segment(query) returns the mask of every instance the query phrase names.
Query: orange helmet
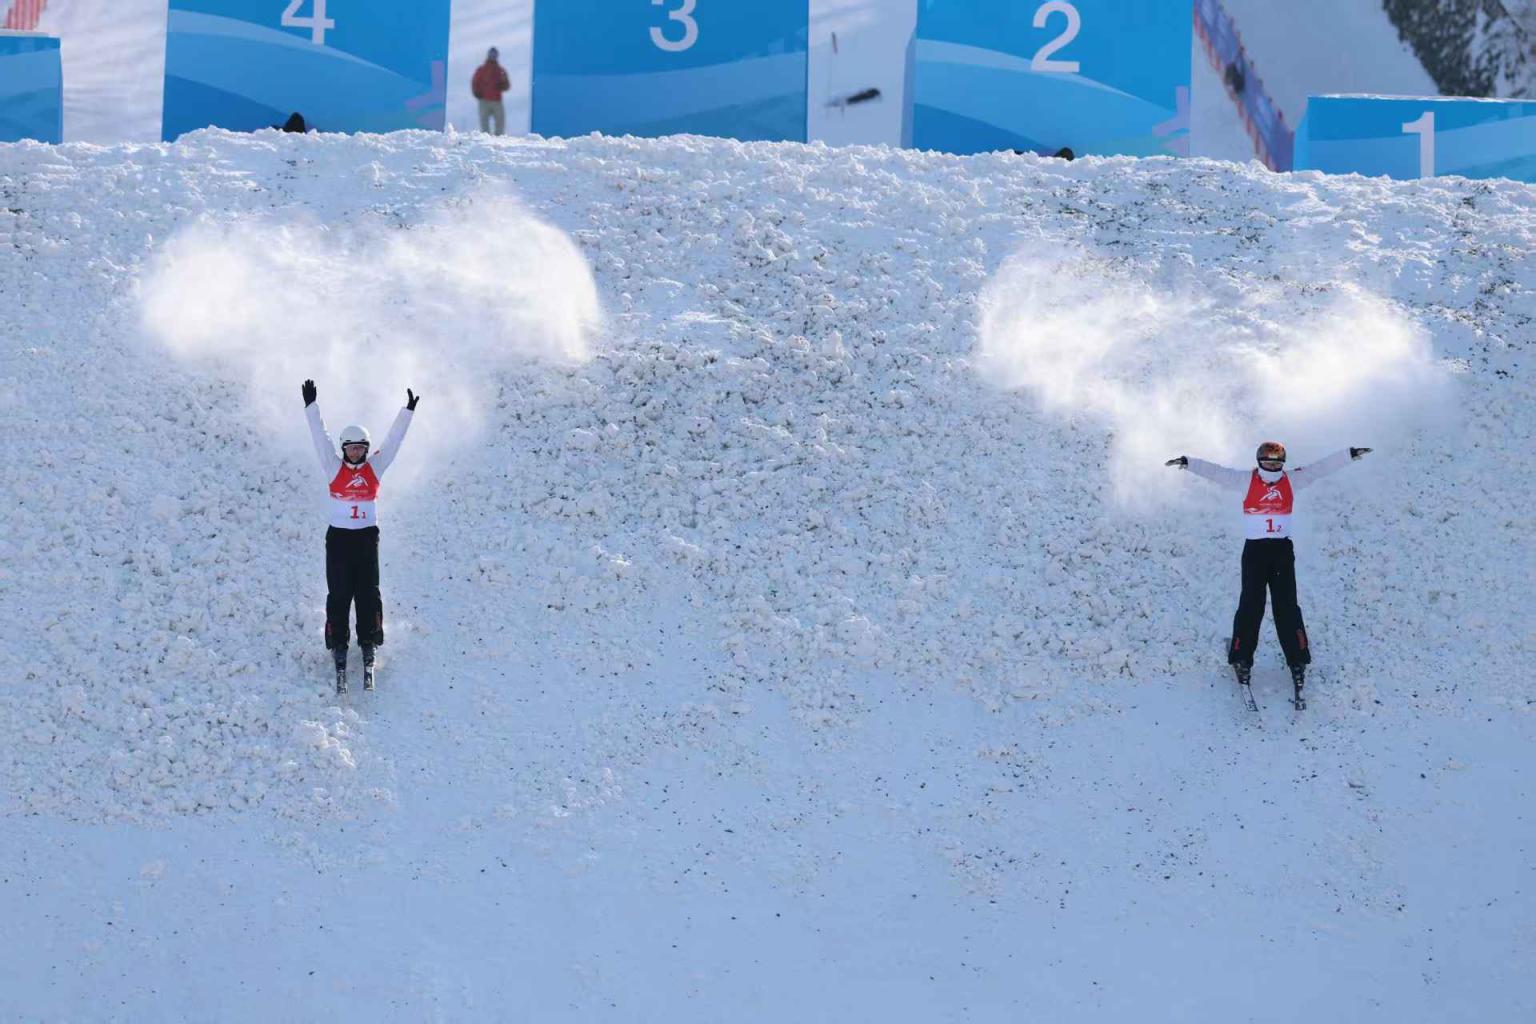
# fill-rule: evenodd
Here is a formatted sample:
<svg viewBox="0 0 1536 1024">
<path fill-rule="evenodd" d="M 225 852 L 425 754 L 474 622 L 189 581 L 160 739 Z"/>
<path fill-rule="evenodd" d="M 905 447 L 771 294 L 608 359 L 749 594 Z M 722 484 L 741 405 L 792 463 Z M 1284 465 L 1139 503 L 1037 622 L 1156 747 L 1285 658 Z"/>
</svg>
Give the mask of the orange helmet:
<svg viewBox="0 0 1536 1024">
<path fill-rule="evenodd" d="M 1266 441 L 1259 445 L 1256 454 L 1256 460 L 1260 462 L 1269 461 L 1277 461 L 1283 464 L 1286 460 L 1287 454 L 1284 445 L 1276 441 Z"/>
</svg>

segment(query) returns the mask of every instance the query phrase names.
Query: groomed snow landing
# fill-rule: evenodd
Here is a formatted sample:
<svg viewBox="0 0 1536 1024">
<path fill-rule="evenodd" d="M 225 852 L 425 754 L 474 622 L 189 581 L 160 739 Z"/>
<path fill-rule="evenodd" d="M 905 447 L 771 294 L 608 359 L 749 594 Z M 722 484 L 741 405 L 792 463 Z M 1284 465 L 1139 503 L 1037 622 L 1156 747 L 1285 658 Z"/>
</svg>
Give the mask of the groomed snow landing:
<svg viewBox="0 0 1536 1024">
<path fill-rule="evenodd" d="M 0 146 L 0 459 L 6 508 L 0 572 L 0 1019 L 730 1021 L 1521 1020 L 1536 1016 L 1532 795 L 1532 375 L 1536 191 L 1517 184 L 1329 178 L 1198 160 L 1052 160 L 678 139 L 495 140 L 446 132 L 357 137 L 203 132 L 168 146 Z M 1255 677 L 1260 719 L 1240 705 L 1221 656 L 1238 590 L 1240 531 L 1231 499 L 1162 461 L 1182 452 L 1240 465 L 1273 433 L 1301 464 L 1350 444 L 1376 450 L 1299 498 L 1298 576 L 1315 658 L 1308 711 L 1297 717 L 1269 626 Z M 310 376 L 332 429 L 356 419 L 381 435 L 411 387 L 422 403 L 381 494 L 385 633 L 378 692 L 336 700 L 323 647 L 323 493 L 299 394 Z"/>
</svg>

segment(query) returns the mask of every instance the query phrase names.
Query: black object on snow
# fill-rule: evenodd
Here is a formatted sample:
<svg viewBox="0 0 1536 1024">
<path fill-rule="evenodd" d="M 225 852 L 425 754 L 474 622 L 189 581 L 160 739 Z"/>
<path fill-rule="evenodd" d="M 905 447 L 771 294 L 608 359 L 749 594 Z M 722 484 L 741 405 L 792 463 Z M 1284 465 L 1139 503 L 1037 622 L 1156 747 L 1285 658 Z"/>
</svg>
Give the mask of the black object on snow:
<svg viewBox="0 0 1536 1024">
<path fill-rule="evenodd" d="M 1015 148 L 1010 151 L 1016 155 L 1034 155 L 1044 157 L 1058 158 L 1070 161 L 1075 160 L 1075 152 L 1069 147 L 1064 147 L 1052 153 L 1047 153 L 1043 151 L 1035 151 Z"/>
</svg>

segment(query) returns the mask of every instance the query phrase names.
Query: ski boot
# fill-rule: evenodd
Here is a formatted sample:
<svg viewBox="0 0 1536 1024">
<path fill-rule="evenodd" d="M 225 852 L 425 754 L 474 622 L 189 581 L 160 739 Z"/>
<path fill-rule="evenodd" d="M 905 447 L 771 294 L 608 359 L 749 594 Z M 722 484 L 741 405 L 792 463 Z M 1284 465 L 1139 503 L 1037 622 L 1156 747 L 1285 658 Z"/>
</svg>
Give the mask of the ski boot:
<svg viewBox="0 0 1536 1024">
<path fill-rule="evenodd" d="M 362 645 L 363 657 L 363 687 L 365 691 L 373 691 L 375 687 L 375 645 Z"/>
<path fill-rule="evenodd" d="M 332 649 L 336 673 L 336 693 L 341 696 L 348 692 L 347 674 L 347 660 L 348 654 L 345 645 Z"/>
<path fill-rule="evenodd" d="M 1298 710 L 1306 709 L 1306 703 L 1304 695 L 1305 675 L 1306 665 L 1291 665 L 1290 669 L 1293 681 L 1294 689 L 1293 705 Z"/>
</svg>

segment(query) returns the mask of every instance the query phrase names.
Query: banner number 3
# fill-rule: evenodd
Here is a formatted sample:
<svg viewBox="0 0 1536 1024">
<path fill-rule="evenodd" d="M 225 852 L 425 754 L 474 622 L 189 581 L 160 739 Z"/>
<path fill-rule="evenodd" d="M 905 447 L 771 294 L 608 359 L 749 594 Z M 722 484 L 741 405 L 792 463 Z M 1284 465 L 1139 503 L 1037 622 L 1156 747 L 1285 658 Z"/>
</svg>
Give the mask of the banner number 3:
<svg viewBox="0 0 1536 1024">
<path fill-rule="evenodd" d="M 681 39 L 669 39 L 660 27 L 650 27 L 650 38 L 656 47 L 667 52 L 683 52 L 694 46 L 698 39 L 699 33 L 697 21 L 692 17 L 698 0 L 682 0 L 682 5 L 679 9 L 668 12 L 668 20 L 678 22 L 684 27 Z M 663 6 L 668 0 L 651 0 L 652 6 Z"/>
</svg>

